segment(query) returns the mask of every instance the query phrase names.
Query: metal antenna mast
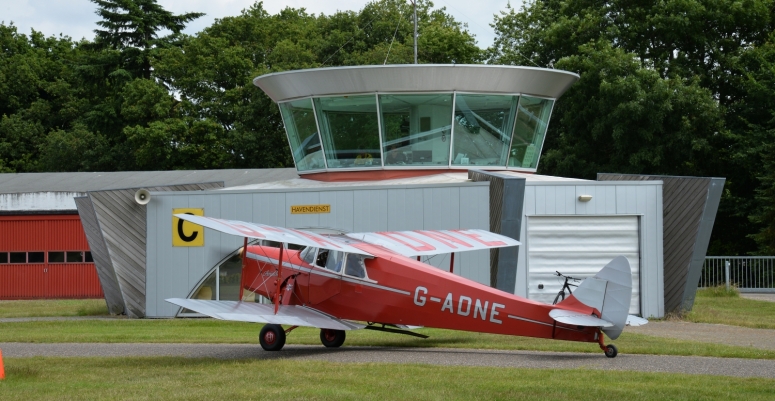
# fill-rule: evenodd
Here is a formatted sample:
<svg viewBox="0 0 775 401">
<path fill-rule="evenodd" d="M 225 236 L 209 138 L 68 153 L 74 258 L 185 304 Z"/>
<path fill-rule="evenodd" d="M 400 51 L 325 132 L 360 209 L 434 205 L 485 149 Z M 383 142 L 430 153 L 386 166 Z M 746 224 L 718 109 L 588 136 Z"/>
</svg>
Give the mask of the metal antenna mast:
<svg viewBox="0 0 775 401">
<path fill-rule="evenodd" d="M 417 31 L 417 19 L 416 4 L 416 0 L 411 0 L 413 5 L 414 19 L 414 64 L 418 64 L 417 51 L 417 40 L 418 36 Z"/>
</svg>

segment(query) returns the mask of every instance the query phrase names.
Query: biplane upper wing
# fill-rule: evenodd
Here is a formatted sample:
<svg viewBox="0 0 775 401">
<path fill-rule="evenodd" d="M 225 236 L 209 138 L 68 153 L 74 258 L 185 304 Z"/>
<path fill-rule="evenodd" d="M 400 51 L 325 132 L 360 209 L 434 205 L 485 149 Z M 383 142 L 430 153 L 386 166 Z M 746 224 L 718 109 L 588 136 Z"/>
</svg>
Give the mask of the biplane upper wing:
<svg viewBox="0 0 775 401">
<path fill-rule="evenodd" d="M 346 236 L 368 243 L 381 246 L 399 254 L 409 257 L 441 254 L 448 253 L 514 246 L 520 245 L 520 242 L 502 235 L 479 229 L 459 229 L 455 230 L 427 230 L 399 231 L 364 233 L 356 233 L 346 234 Z"/>
<path fill-rule="evenodd" d="M 333 241 L 328 237 L 315 233 L 307 231 L 247 222 L 221 219 L 203 216 L 198 216 L 186 214 L 175 214 L 175 217 L 218 231 L 228 234 L 245 237 L 261 239 L 285 243 L 289 243 L 314 247 L 318 247 L 369 256 L 373 255 L 340 241 Z"/>
<path fill-rule="evenodd" d="M 340 330 L 352 330 L 363 329 L 364 325 L 339 319 L 311 308 L 302 306 L 284 305 L 280 307 L 277 314 L 275 314 L 273 305 L 248 302 L 204 300 L 172 298 L 165 301 L 211 317 L 222 320 L 237 321 L 257 323 L 267 323 L 294 326 L 301 326 Z"/>
</svg>

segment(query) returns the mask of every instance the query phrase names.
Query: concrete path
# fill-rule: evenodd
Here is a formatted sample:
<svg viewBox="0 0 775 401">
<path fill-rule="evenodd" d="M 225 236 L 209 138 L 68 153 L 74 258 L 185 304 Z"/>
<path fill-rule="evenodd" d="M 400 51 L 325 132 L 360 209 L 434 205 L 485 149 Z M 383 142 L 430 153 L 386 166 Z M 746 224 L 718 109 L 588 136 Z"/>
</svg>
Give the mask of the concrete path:
<svg viewBox="0 0 775 401">
<path fill-rule="evenodd" d="M 775 302 L 775 293 L 740 293 L 740 297 L 756 300 L 772 302 Z"/>
<path fill-rule="evenodd" d="M 265 352 L 258 345 L 246 344 L 142 344 L 66 343 L 60 344 L 0 343 L 4 357 L 10 358 L 44 356 L 53 357 L 97 357 L 162 356 L 203 357 L 225 359 L 246 359 L 269 360 L 283 358 L 298 360 L 319 360 L 344 363 L 416 363 L 433 365 L 507 367 L 550 369 L 574 369 L 578 368 L 606 370 L 699 374 L 727 376 L 775 378 L 775 360 L 752 360 L 748 359 L 621 354 L 612 360 L 601 354 L 512 351 L 452 349 L 385 348 L 381 347 L 344 347 L 337 349 L 327 349 L 321 346 L 288 345 L 281 352 Z"/>
<path fill-rule="evenodd" d="M 637 327 L 627 327 L 624 333 L 636 333 L 667 338 L 671 338 L 721 344 L 751 347 L 769 350 L 775 350 L 775 330 L 763 329 L 757 329 L 717 324 L 694 323 L 675 321 L 652 321 L 645 325 Z"/>
</svg>

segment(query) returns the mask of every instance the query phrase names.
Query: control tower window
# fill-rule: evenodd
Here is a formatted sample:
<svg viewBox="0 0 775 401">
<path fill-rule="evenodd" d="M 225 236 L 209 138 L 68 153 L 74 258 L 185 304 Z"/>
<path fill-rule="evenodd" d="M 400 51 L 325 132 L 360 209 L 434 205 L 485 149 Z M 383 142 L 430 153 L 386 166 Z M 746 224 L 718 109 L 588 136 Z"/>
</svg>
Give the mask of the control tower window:
<svg viewBox="0 0 775 401">
<path fill-rule="evenodd" d="M 515 96 L 468 94 L 457 94 L 455 102 L 455 116 L 453 124 L 453 140 L 452 165 L 471 166 L 505 166 L 507 159 L 519 97 Z"/>
<path fill-rule="evenodd" d="M 319 138 L 311 99 L 303 99 L 284 103 L 279 105 L 290 143 L 295 163 L 298 170 L 302 171 L 324 169 L 325 165 Z"/>
<path fill-rule="evenodd" d="M 332 169 L 341 168 L 380 168 L 382 165 L 379 138 L 379 129 L 377 111 L 376 95 L 366 95 L 364 96 L 345 96 L 316 98 L 314 101 L 328 168 Z"/>
<path fill-rule="evenodd" d="M 543 143 L 544 138 L 548 125 L 554 101 L 550 99 L 545 99 L 526 96 L 522 96 L 519 101 L 519 105 L 508 163 L 509 167 L 536 168 Z"/>
<path fill-rule="evenodd" d="M 379 99 L 382 119 L 383 149 L 386 155 L 385 166 L 419 165 L 431 167 L 436 166 L 449 166 L 449 152 L 451 140 L 453 94 L 441 94 L 395 95 L 380 95 Z"/>
</svg>

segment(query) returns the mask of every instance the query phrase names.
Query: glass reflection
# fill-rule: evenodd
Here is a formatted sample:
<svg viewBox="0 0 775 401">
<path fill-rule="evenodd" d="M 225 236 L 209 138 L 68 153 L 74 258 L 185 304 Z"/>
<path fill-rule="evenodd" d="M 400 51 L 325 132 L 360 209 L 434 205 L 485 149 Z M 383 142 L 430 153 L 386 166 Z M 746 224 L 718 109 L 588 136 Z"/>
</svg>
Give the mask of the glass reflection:
<svg viewBox="0 0 775 401">
<path fill-rule="evenodd" d="M 448 165 L 450 137 L 452 116 L 452 93 L 448 94 L 396 95 L 380 95 L 379 99 L 383 131 L 383 150 L 386 154 L 385 166 L 419 165 Z"/>
<path fill-rule="evenodd" d="M 311 99 L 302 99 L 294 101 L 283 103 L 279 105 L 290 143 L 297 170 L 302 171 L 321 169 L 325 168 L 325 166 L 317 130 Z"/>
<path fill-rule="evenodd" d="M 235 254 L 219 266 L 219 272 L 218 276 L 219 282 L 219 300 L 226 300 L 239 301 L 240 286 L 241 280 L 241 270 L 242 264 L 240 254 Z"/>
<path fill-rule="evenodd" d="M 206 280 L 205 280 L 192 298 L 194 299 L 209 300 L 216 300 L 217 291 L 216 290 L 216 275 L 217 269 L 211 273 Z"/>
<path fill-rule="evenodd" d="M 318 98 L 314 100 L 328 168 L 348 168 L 357 167 L 361 168 L 382 167 L 380 150 L 376 98 L 375 94 L 365 96 L 351 96 Z"/>
<path fill-rule="evenodd" d="M 513 136 L 508 165 L 512 167 L 536 168 L 540 153 L 543 140 L 548 124 L 554 100 L 535 98 L 527 96 L 522 96 L 519 103 L 519 108 Z"/>
<path fill-rule="evenodd" d="M 454 142 L 452 165 L 481 166 L 505 166 L 514 122 L 514 116 L 519 100 L 519 96 L 485 95 L 458 94 L 455 100 L 455 116 L 453 128 Z"/>
</svg>

